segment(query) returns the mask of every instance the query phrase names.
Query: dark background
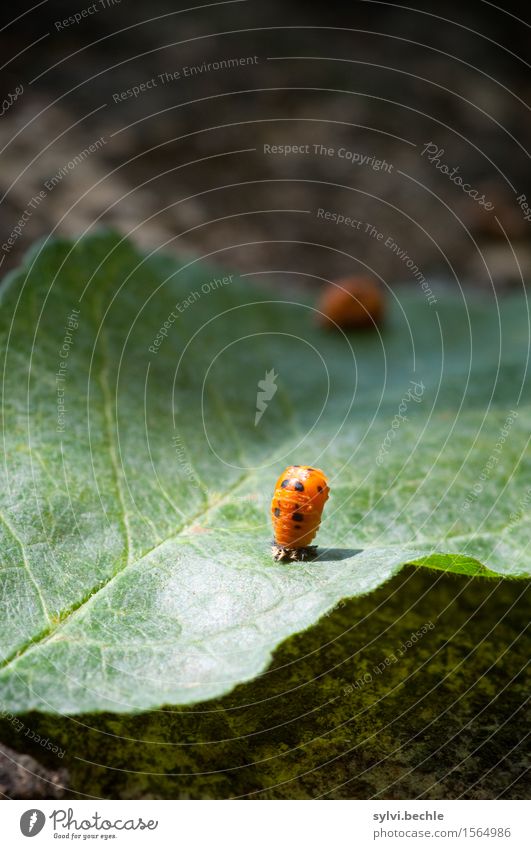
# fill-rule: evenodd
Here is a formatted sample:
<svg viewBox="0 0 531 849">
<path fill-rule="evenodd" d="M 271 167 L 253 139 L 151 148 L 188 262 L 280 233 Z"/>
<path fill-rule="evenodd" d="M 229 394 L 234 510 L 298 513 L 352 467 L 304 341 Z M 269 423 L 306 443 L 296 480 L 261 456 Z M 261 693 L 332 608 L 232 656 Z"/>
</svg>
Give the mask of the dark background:
<svg viewBox="0 0 531 849">
<path fill-rule="evenodd" d="M 408 253 L 426 276 L 465 286 L 519 286 L 531 263 L 528 229 L 516 202 L 517 194 L 531 195 L 529 160 L 529 29 L 525 4 L 511 4 L 502 10 L 490 3 L 410 3 L 408 8 L 381 2 L 228 2 L 183 12 L 191 3 L 121 1 L 58 31 L 55 23 L 90 3 L 45 2 L 10 25 L 8 9 L 0 36 L 3 97 L 23 83 L 24 93 L 0 121 L 2 202 L 0 216 L 3 242 L 29 201 L 47 178 L 103 134 L 106 144 L 66 176 L 33 214 L 5 265 L 15 264 L 32 239 L 55 232 L 77 235 L 86 228 L 106 224 L 131 233 L 142 246 L 198 254 L 217 252 L 221 263 L 244 271 L 290 270 L 290 284 L 320 285 L 297 272 L 332 278 L 368 266 L 392 287 L 409 279 L 403 262 L 362 232 L 316 219 L 319 206 L 374 224 Z M 391 174 L 325 156 L 264 156 L 263 143 L 342 146 L 392 163 Z M 212 71 L 152 88 L 139 96 L 114 103 L 113 95 L 161 74 L 216 60 L 257 55 L 259 63 L 230 70 Z M 445 150 L 443 160 L 495 205 L 494 213 L 485 212 L 419 154 L 429 140 Z M 267 59 L 280 56 L 321 58 Z"/>
</svg>

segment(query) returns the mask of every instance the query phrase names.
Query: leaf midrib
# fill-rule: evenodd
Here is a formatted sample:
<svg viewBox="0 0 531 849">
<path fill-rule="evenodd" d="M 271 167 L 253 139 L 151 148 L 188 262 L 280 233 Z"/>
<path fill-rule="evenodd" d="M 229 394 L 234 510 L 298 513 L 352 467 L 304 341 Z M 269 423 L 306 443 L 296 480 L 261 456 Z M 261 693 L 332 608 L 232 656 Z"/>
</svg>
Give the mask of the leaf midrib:
<svg viewBox="0 0 531 849">
<path fill-rule="evenodd" d="M 29 642 L 0 663 L 0 670 L 4 670 L 33 650 L 37 650 L 42 644 L 50 640 L 63 630 L 79 612 L 84 612 L 88 604 L 109 588 L 112 583 L 125 572 L 131 570 L 141 561 L 175 539 L 185 534 L 188 529 L 199 519 L 221 505 L 228 496 L 251 479 L 254 473 L 247 473 L 226 490 L 220 497 L 208 504 L 205 508 L 190 516 L 187 522 L 180 526 L 178 530 L 144 552 L 134 561 L 126 565 L 112 575 L 96 589 L 92 591 L 78 603 L 65 611 L 57 625 L 42 632 L 36 639 Z M 390 548 L 403 548 L 405 554 L 413 546 L 422 548 L 433 544 L 426 540 L 416 544 L 412 542 L 409 549 L 402 545 L 383 545 L 375 547 L 375 550 Z M 444 542 L 457 538 L 460 539 L 475 538 L 474 534 L 449 536 L 445 538 Z M 516 576 L 496 573 L 502 578 L 512 579 Z M 433 553 L 448 554 L 434 550 Z M 364 551 L 372 547 L 367 545 Z"/>
<path fill-rule="evenodd" d="M 112 399 L 108 379 L 109 358 L 107 341 L 103 327 L 103 319 L 101 305 L 94 302 L 94 313 L 93 317 L 97 332 L 102 338 L 101 364 L 97 374 L 103 398 L 104 414 L 110 458 L 121 514 L 124 536 L 124 549 L 121 554 L 116 568 L 112 575 L 78 601 L 61 612 L 57 624 L 45 628 L 33 639 L 28 641 L 0 662 L 0 670 L 4 670 L 33 650 L 37 650 L 42 644 L 50 640 L 65 629 L 75 615 L 86 610 L 88 604 L 109 588 L 118 577 L 135 566 L 146 557 L 181 536 L 200 519 L 219 506 L 237 489 L 253 478 L 254 472 L 247 472 L 224 491 L 219 497 L 205 505 L 180 525 L 176 531 L 139 555 L 135 560 L 131 562 L 131 536 L 126 510 L 113 428 L 117 425 L 112 410 Z M 36 584 L 37 591 L 44 607 L 40 587 Z M 24 560 L 26 560 L 25 551 L 21 543 Z"/>
</svg>

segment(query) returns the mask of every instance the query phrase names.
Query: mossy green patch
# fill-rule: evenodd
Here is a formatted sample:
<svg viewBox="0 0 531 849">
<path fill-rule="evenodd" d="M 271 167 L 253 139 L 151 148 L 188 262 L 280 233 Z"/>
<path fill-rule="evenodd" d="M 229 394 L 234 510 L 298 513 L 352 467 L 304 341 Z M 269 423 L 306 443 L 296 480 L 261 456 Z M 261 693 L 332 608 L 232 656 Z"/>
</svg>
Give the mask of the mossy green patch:
<svg viewBox="0 0 531 849">
<path fill-rule="evenodd" d="M 317 798 L 522 798 L 526 796 L 523 742 L 527 727 L 524 670 L 528 654 L 522 635 L 528 620 L 529 587 L 524 583 L 482 581 L 409 567 L 371 595 L 346 602 L 312 628 L 281 644 L 269 668 L 253 682 L 239 686 L 225 697 L 186 708 L 168 708 L 132 716 L 105 714 L 60 718 L 33 713 L 22 717 L 23 725 L 67 750 L 63 761 L 70 773 L 68 797 L 89 795 L 108 798 Z M 1 728 L 1 740 L 57 766 L 58 759 L 40 748 L 4 718 Z"/>
</svg>

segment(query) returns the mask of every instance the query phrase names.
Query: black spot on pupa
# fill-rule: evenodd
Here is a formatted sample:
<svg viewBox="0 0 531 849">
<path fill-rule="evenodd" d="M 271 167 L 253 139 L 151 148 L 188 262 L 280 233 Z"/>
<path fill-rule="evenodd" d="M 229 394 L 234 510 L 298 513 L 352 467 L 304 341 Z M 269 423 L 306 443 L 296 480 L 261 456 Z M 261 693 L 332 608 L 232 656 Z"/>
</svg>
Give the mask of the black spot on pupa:
<svg viewBox="0 0 531 849">
<path fill-rule="evenodd" d="M 297 529 L 301 529 L 302 526 L 300 524 L 296 524 L 293 526 Z"/>
<path fill-rule="evenodd" d="M 317 488 L 319 492 L 321 492 L 323 488 L 321 487 L 323 486 L 318 486 Z"/>
<path fill-rule="evenodd" d="M 303 514 L 298 512 L 294 512 L 292 517 L 295 522 L 302 522 L 304 518 Z"/>
<path fill-rule="evenodd" d="M 302 482 L 298 481 L 296 481 L 294 486 L 295 490 L 300 492 L 304 491 L 304 486 Z"/>
<path fill-rule="evenodd" d="M 315 472 L 315 469 L 314 469 L 310 467 L 308 467 L 308 471 L 311 472 Z"/>
<path fill-rule="evenodd" d="M 281 488 L 285 488 L 289 485 L 289 481 L 288 479 L 284 479 L 281 483 Z"/>
<path fill-rule="evenodd" d="M 280 516 L 280 508 L 276 507 L 278 508 L 275 508 L 274 513 L 275 516 L 278 517 Z"/>
</svg>

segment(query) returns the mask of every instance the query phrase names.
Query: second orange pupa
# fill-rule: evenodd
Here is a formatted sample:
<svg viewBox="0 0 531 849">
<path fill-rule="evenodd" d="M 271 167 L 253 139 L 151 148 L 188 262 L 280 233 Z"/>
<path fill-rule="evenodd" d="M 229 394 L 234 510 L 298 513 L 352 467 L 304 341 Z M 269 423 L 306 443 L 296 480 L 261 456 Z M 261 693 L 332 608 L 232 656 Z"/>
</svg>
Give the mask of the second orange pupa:
<svg viewBox="0 0 531 849">
<path fill-rule="evenodd" d="M 320 325 L 330 329 L 339 328 L 344 330 L 369 329 L 374 329 L 383 322 L 385 311 L 385 300 L 383 291 L 376 279 L 369 275 L 353 275 L 328 284 L 322 292 L 318 305 L 317 320 Z"/>
</svg>

